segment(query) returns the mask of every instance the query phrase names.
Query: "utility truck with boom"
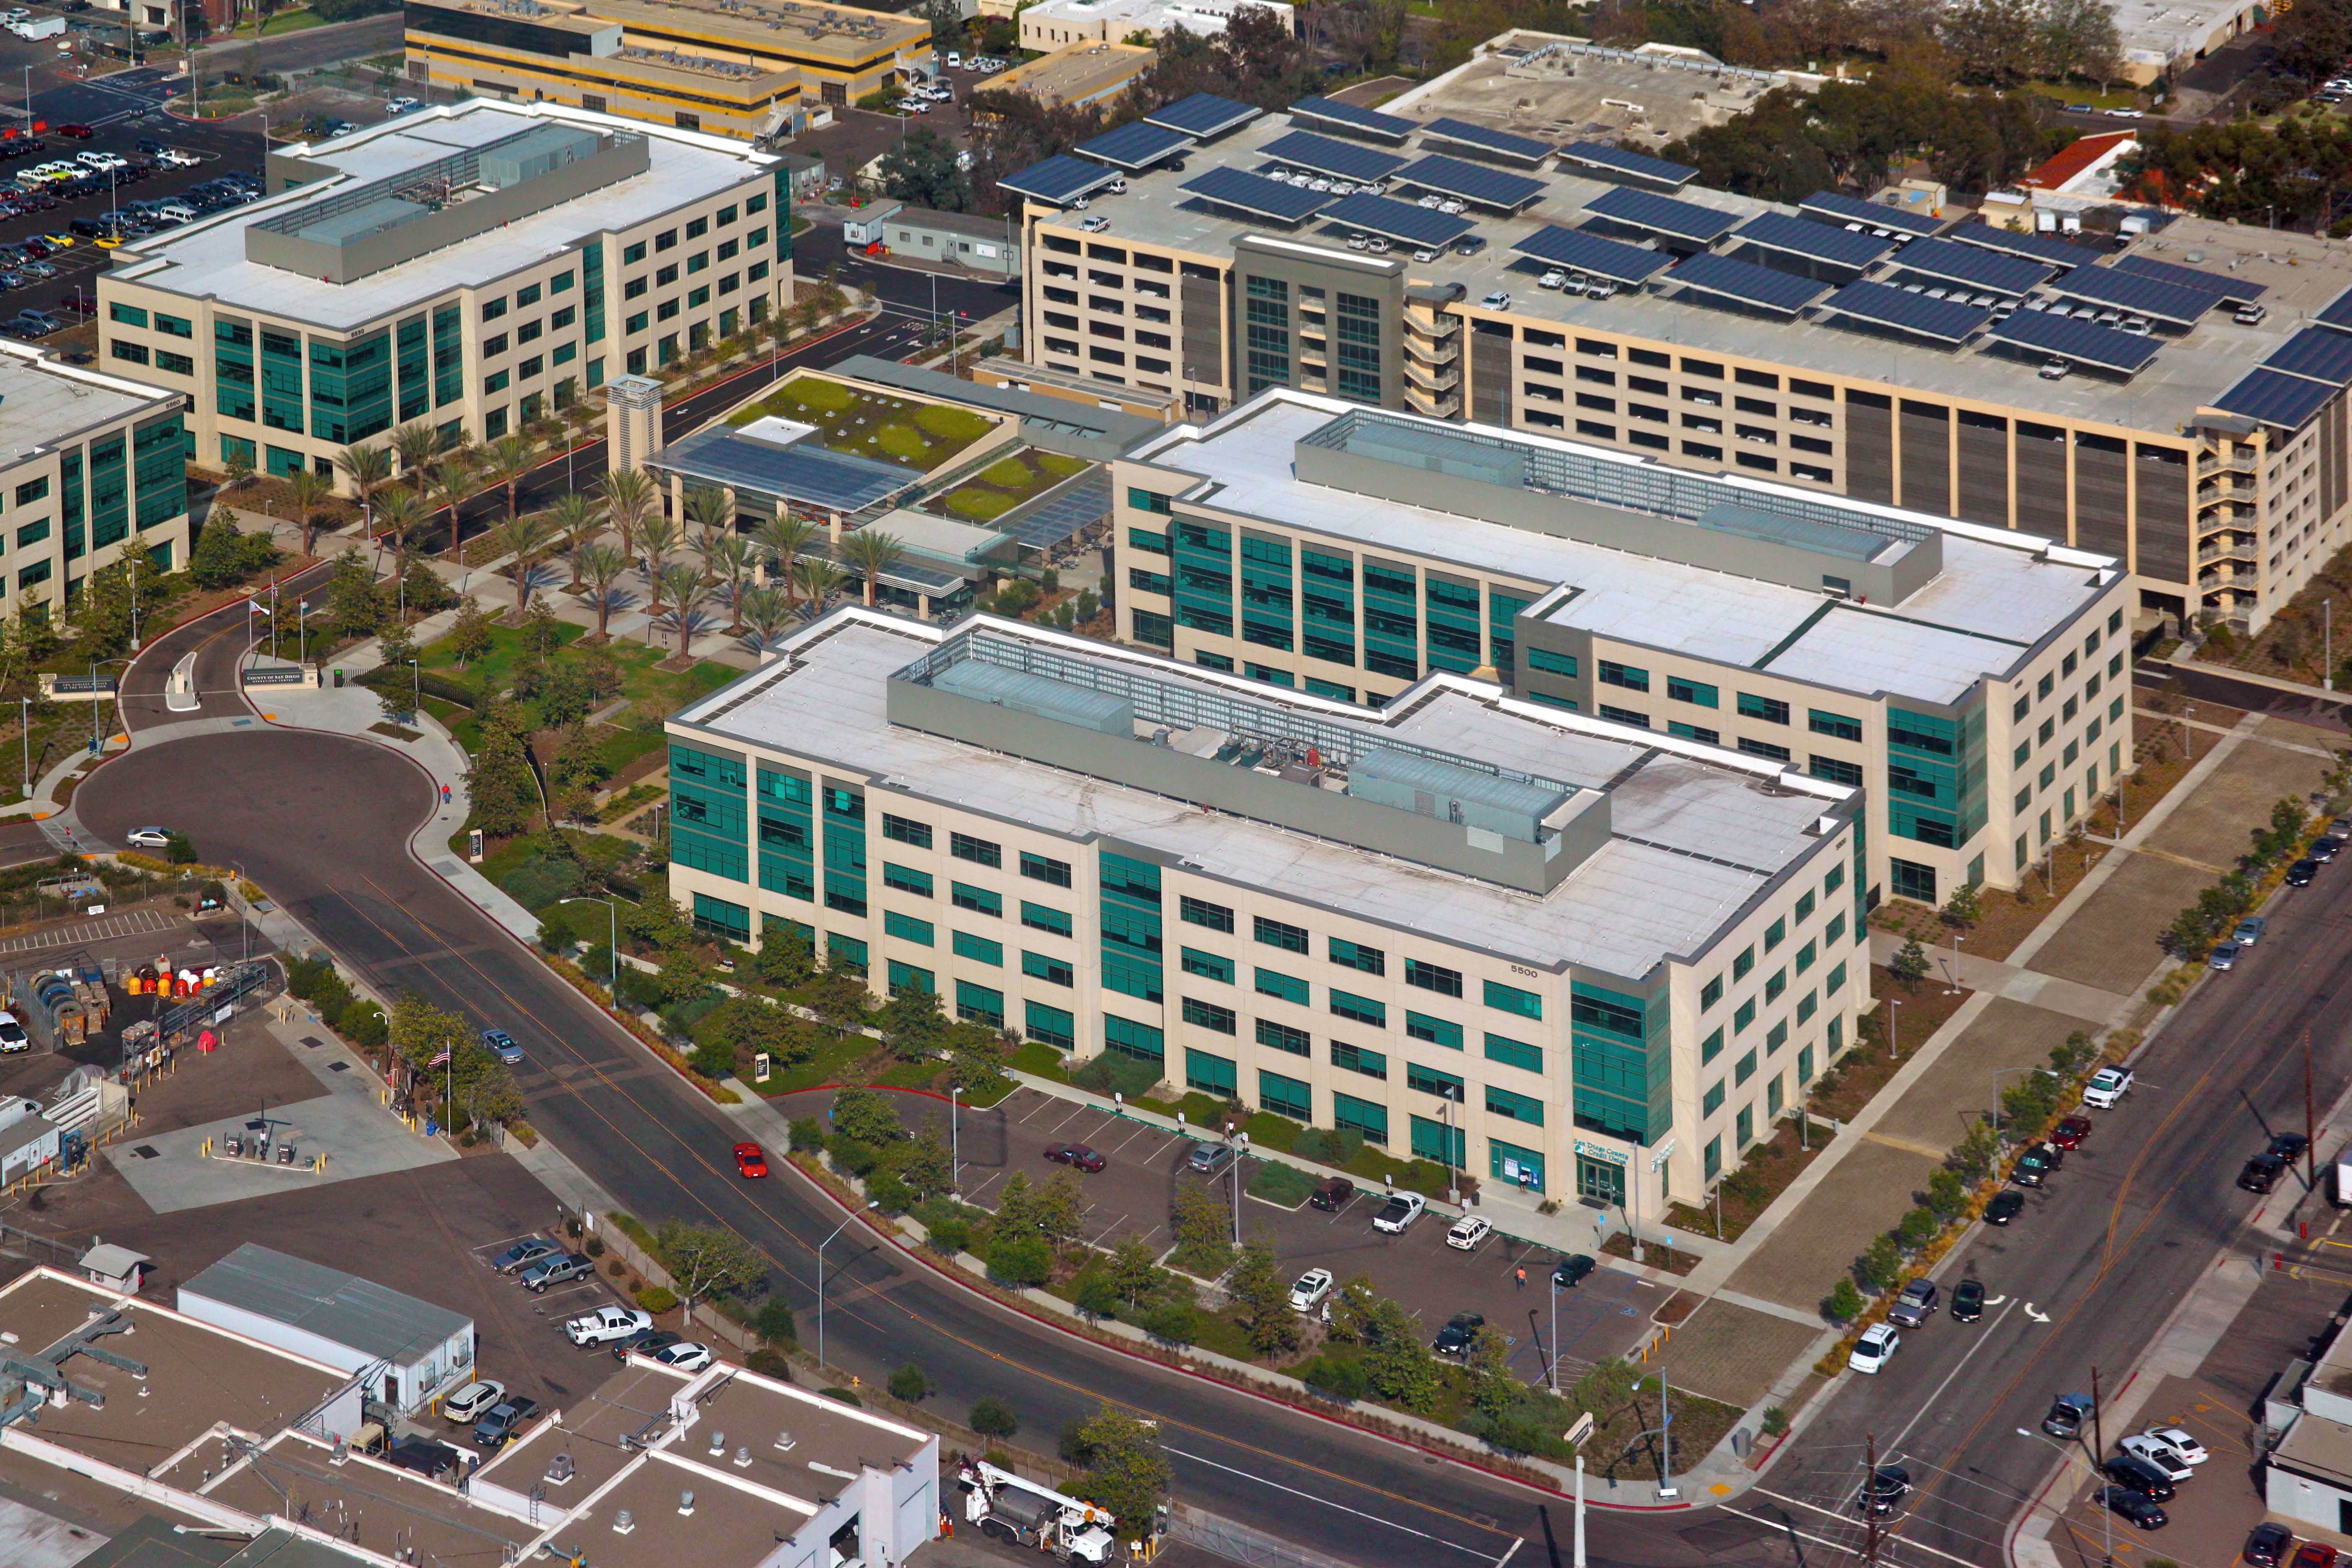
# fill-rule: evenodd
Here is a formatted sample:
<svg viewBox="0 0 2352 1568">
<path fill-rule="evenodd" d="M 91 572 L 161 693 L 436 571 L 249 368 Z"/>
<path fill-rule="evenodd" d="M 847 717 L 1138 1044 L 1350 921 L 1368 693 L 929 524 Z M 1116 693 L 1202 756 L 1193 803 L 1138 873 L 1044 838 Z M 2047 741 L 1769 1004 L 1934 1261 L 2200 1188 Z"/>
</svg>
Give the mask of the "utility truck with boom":
<svg viewBox="0 0 2352 1568">
<path fill-rule="evenodd" d="M 1111 1527 L 1116 1521 L 1107 1511 L 982 1461 L 965 1466 L 959 1478 L 967 1490 L 965 1516 L 986 1534 L 1016 1545 L 1048 1553 L 1061 1562 L 1076 1564 L 1103 1564 L 1109 1562 L 1116 1541 Z"/>
</svg>

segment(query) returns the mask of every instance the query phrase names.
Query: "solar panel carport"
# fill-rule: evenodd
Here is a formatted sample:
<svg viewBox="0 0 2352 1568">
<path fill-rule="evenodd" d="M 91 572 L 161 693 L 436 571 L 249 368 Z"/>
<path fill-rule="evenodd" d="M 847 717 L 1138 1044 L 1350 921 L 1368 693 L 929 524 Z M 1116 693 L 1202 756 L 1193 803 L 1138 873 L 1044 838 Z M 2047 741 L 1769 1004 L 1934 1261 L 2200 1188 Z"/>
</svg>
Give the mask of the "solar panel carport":
<svg viewBox="0 0 2352 1568">
<path fill-rule="evenodd" d="M 1558 226 L 1549 226 L 1516 242 L 1512 249 L 1581 273 L 1630 285 L 1640 285 L 1675 259 L 1670 254 Z"/>
<path fill-rule="evenodd" d="M 1665 281 L 1694 290 L 1778 314 L 1791 316 L 1832 288 L 1828 283 L 1734 260 L 1710 253 L 1701 253 L 1685 258 L 1665 275 Z"/>
<path fill-rule="evenodd" d="M 1891 240 L 1770 212 L 1758 215 L 1732 234 L 1735 242 L 1860 273 L 1894 247 Z"/>
<path fill-rule="evenodd" d="M 2011 298 L 2021 298 L 2052 277 L 2053 269 L 2046 264 L 1942 238 L 1918 238 L 1904 247 L 1893 259 L 1893 269 L 1937 280 L 1959 282 L 1972 289 Z"/>
<path fill-rule="evenodd" d="M 2058 295 L 2107 306 L 2185 328 L 2192 325 L 2217 303 L 2219 296 L 2174 285 L 2140 274 L 2121 272 L 2106 267 L 2080 267 L 2051 284 L 2051 290 Z"/>
<path fill-rule="evenodd" d="M 2259 367 L 2250 372 L 2214 400 L 2212 406 L 2224 412 L 2240 415 L 2289 432 L 2299 428 L 2342 391 L 2336 385 Z"/>
<path fill-rule="evenodd" d="M 1832 191 L 1822 191 L 1807 197 L 1800 205 L 1801 213 L 1816 216 L 1840 224 L 1857 223 L 1872 227 L 1917 236 L 1934 235 L 1945 226 L 1938 220 Z"/>
<path fill-rule="evenodd" d="M 1260 155 L 1318 174 L 1360 183 L 1381 182 L 1408 163 L 1408 158 L 1304 132 L 1291 132 L 1259 148 Z"/>
<path fill-rule="evenodd" d="M 2339 386 L 2352 384 L 2352 336 L 2318 328 L 2307 328 L 2294 334 L 2260 363 L 2263 367 Z"/>
<path fill-rule="evenodd" d="M 2158 340 L 2041 311 L 2021 310 L 1989 327 L 1990 337 L 2027 347 L 2071 363 L 2116 371 L 2129 376 L 2145 366 L 2158 353 Z"/>
<path fill-rule="evenodd" d="M 1461 199 L 1506 213 L 1516 212 L 1545 193 L 1545 182 L 1498 171 L 1454 158 L 1431 153 L 1397 171 L 1392 178 L 1399 184 Z"/>
<path fill-rule="evenodd" d="M 1344 224 L 1355 229 L 1418 247 L 1436 247 L 1450 244 L 1475 226 L 1469 219 L 1381 196 L 1360 195 L 1341 198 L 1322 214 L 1329 221 Z"/>
<path fill-rule="evenodd" d="M 2112 263 L 2117 269 L 2141 273 L 2179 286 L 2204 290 L 2231 303 L 2249 304 L 2257 301 L 2267 290 L 2267 286 L 2229 275 L 2127 254 Z"/>
<path fill-rule="evenodd" d="M 1578 141 L 1559 149 L 1560 159 L 1608 175 L 1619 175 L 1678 189 L 1697 176 L 1697 169 L 1596 142 Z"/>
<path fill-rule="evenodd" d="M 1823 303 L 1822 310 L 1946 343 L 1959 343 L 1986 321 L 1991 313 L 1989 309 L 1947 300 L 1937 300 L 1881 282 L 1865 280 L 1850 283 Z"/>
<path fill-rule="evenodd" d="M 1185 181 L 1180 188 L 1217 205 L 1288 224 L 1297 224 L 1337 199 L 1328 192 L 1320 193 L 1234 168 L 1220 165 Z"/>
<path fill-rule="evenodd" d="M 1073 150 L 1077 154 L 1134 172 L 1150 166 L 1193 144 L 1193 139 L 1187 134 L 1141 121 L 1135 121 L 1078 144 Z"/>
<path fill-rule="evenodd" d="M 1585 211 L 1615 223 L 1689 242 L 1708 246 L 1732 228 L 1738 220 L 1736 216 L 1711 207 L 1622 186 L 1608 191 L 1586 205 Z"/>
<path fill-rule="evenodd" d="M 1318 96 L 1298 100 L 1286 111 L 1295 119 L 1304 119 L 1350 134 L 1370 136 L 1400 143 L 1417 128 L 1416 121 Z"/>
<path fill-rule="evenodd" d="M 1145 122 L 1167 128 L 1206 142 L 1258 117 L 1263 112 L 1259 109 L 1208 93 L 1196 93 L 1144 116 Z"/>
<path fill-rule="evenodd" d="M 1429 121 L 1423 128 L 1424 142 L 1436 141 L 1473 149 L 1484 155 L 1538 164 L 1554 150 L 1550 143 L 1484 127 L 1451 117 L 1441 117 Z"/>
<path fill-rule="evenodd" d="M 1062 207 L 1107 185 L 1119 175 L 1117 170 L 1065 153 L 999 180 L 1002 189 Z"/>
<path fill-rule="evenodd" d="M 1962 226 L 1947 236 L 1953 240 L 2047 263 L 2059 268 L 2076 268 L 2089 265 L 2096 259 L 2098 254 L 2089 248 L 2037 234 L 2005 229 L 1979 221 Z"/>
</svg>

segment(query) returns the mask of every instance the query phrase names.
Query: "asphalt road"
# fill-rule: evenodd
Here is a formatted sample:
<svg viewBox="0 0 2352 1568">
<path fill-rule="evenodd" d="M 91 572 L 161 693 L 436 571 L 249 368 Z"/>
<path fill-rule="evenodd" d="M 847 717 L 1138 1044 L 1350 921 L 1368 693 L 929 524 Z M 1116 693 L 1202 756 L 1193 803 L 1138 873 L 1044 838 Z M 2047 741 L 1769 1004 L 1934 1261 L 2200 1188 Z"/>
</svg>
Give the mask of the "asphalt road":
<svg viewBox="0 0 2352 1568">
<path fill-rule="evenodd" d="M 258 40 L 214 40 L 199 52 L 199 68 L 208 79 L 224 70 L 246 70 L 251 63 L 267 71 L 280 72 L 304 69 L 402 50 L 403 17 L 397 11 L 352 22 L 288 33 Z"/>
</svg>

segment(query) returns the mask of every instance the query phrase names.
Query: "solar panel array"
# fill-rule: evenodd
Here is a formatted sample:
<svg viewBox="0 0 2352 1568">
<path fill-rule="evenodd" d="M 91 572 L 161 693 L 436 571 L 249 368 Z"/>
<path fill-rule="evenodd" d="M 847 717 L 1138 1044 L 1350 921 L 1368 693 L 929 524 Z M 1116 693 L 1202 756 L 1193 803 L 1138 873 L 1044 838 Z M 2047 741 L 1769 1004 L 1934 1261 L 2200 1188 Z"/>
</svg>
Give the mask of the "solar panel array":
<svg viewBox="0 0 2352 1568">
<path fill-rule="evenodd" d="M 1209 93 L 1196 93 L 1143 117 L 1148 123 L 1163 126 L 1199 139 L 1210 139 L 1260 116 L 1261 110 Z"/>
<path fill-rule="evenodd" d="M 2352 331 L 2352 289 L 2347 289 L 2315 315 L 2313 320 L 2324 325 Z"/>
<path fill-rule="evenodd" d="M 1184 133 L 1139 120 L 1076 145 L 1073 151 L 1081 155 L 1132 171 L 1148 167 L 1193 144 L 1193 138 Z"/>
<path fill-rule="evenodd" d="M 1769 211 L 1751 219 L 1737 230 L 1732 238 L 1772 250 L 1796 255 L 1857 271 L 1866 268 L 1893 247 L 1893 241 Z"/>
<path fill-rule="evenodd" d="M 1230 167 L 1219 166 L 1185 181 L 1181 188 L 1213 203 L 1291 224 L 1298 223 L 1338 199 L 1328 193 L 1319 193 Z"/>
<path fill-rule="evenodd" d="M 1703 252 L 1684 258 L 1666 274 L 1667 281 L 1775 312 L 1792 315 L 1830 289 L 1830 284 Z"/>
<path fill-rule="evenodd" d="M 1622 224 L 1709 245 L 1733 227 L 1737 216 L 1710 207 L 1622 186 L 1612 189 L 1586 205 L 1585 211 Z"/>
<path fill-rule="evenodd" d="M 1487 154 L 1531 163 L 1538 163 L 1554 150 L 1550 143 L 1484 127 L 1450 117 L 1438 117 L 1422 127 L 1426 137 L 1479 149 Z"/>
<path fill-rule="evenodd" d="M 2339 393 L 2340 389 L 2328 384 L 2258 367 L 2247 374 L 2213 401 L 2214 407 L 2286 430 L 2297 429 Z"/>
<path fill-rule="evenodd" d="M 1116 175 L 1114 169 L 1065 153 L 1057 155 L 998 181 L 1002 188 L 1056 205 L 1066 205 L 1072 201 L 1108 184 Z"/>
<path fill-rule="evenodd" d="M 2141 273 L 2182 287 L 2195 289 L 2214 294 L 2217 298 L 2237 303 L 2254 303 L 2267 291 L 2266 286 L 2225 275 L 2136 255 L 2122 256 L 2113 265 L 2119 269 Z"/>
<path fill-rule="evenodd" d="M 2131 374 L 2143 367 L 2158 353 L 2158 340 L 2042 311 L 2021 310 L 1990 327 L 1990 335 L 2046 353 L 2060 359 Z"/>
<path fill-rule="evenodd" d="M 1475 226 L 1469 219 L 1381 196 L 1360 195 L 1341 198 L 1322 214 L 1328 220 L 1404 243 L 1433 247 L 1449 244 Z"/>
<path fill-rule="evenodd" d="M 1823 303 L 1824 310 L 1858 318 L 1944 342 L 1957 343 L 1967 338 L 1990 318 L 1991 310 L 1947 300 L 1936 300 L 1881 282 L 1863 280 L 1850 283 Z"/>
<path fill-rule="evenodd" d="M 1559 149 L 1563 160 L 1591 167 L 1600 168 L 1679 188 L 1698 175 L 1697 169 L 1603 143 L 1580 140 Z"/>
<path fill-rule="evenodd" d="M 1937 233 L 1944 226 L 1937 220 L 1832 191 L 1817 192 L 1800 204 L 1801 211 L 1817 213 L 1840 223 L 1855 222 L 1899 233 L 1925 236 Z"/>
<path fill-rule="evenodd" d="M 2184 326 L 2192 324 L 2217 303 L 2217 296 L 2169 284 L 2147 276 L 2103 267 L 2079 267 L 2051 286 L 2053 292 Z"/>
<path fill-rule="evenodd" d="M 1896 268 L 1927 277 L 1958 281 L 1978 290 L 2020 299 L 2053 275 L 2049 265 L 1941 238 L 1916 239 L 1902 249 L 1894 262 Z"/>
<path fill-rule="evenodd" d="M 2338 387 L 2352 385 L 2352 336 L 2318 328 L 2306 328 L 2295 333 L 2261 363 L 2263 367 L 2318 381 Z"/>
<path fill-rule="evenodd" d="M 1627 284 L 1640 284 L 1674 260 L 1667 253 L 1559 226 L 1549 226 L 1516 243 L 1514 250 L 1583 273 Z"/>
<path fill-rule="evenodd" d="M 1956 240 L 2067 268 L 2090 265 L 2098 254 L 2084 247 L 2040 235 L 2009 230 L 1979 222 L 1962 226 L 1947 237 Z"/>
<path fill-rule="evenodd" d="M 1320 174 L 1364 184 L 1384 180 L 1409 161 L 1404 157 L 1304 132 L 1290 132 L 1258 150 L 1262 155 Z"/>
<path fill-rule="evenodd" d="M 1049 549 L 1066 542 L 1111 513 L 1112 486 L 1108 468 L 1095 464 L 1084 472 L 1000 518 L 993 525 L 1000 531 L 1012 533 L 1021 544 L 1034 549 Z"/>
<path fill-rule="evenodd" d="M 1395 179 L 1402 184 L 1458 197 L 1505 212 L 1514 212 L 1542 195 L 1548 188 L 1543 181 L 1497 171 L 1454 158 L 1433 154 L 1423 156 L 1395 174 Z"/>
<path fill-rule="evenodd" d="M 1302 99 L 1292 104 L 1287 112 L 1295 119 L 1305 119 L 1355 133 L 1400 142 L 1417 128 L 1415 121 L 1318 96 Z"/>
</svg>

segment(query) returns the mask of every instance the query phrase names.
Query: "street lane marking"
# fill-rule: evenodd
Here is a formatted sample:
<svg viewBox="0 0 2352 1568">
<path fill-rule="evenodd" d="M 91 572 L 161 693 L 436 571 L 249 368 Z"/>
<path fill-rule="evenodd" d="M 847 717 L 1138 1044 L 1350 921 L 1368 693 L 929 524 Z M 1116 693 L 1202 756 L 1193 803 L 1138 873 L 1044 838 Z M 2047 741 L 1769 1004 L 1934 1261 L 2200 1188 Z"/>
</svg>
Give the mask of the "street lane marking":
<svg viewBox="0 0 2352 1568">
<path fill-rule="evenodd" d="M 1886 1546 L 1897 1541 L 1906 1546 L 1933 1554 L 1968 1568 L 1980 1568 L 1980 1564 L 1972 1560 L 1895 1534 L 1895 1525 L 1890 1525 L 1880 1532 L 1882 1553 Z M 1754 1491 L 1796 1507 L 1802 1507 L 1838 1521 L 1841 1524 L 1849 1523 L 1843 1513 L 1818 1504 L 1771 1491 L 1759 1486 L 1750 1489 Z M 1823 1540 L 1817 1542 L 1844 1552 L 1852 1553 L 1851 1544 L 1843 1544 Z M 1898 1524 L 1908 1521 L 1912 1516 L 1907 1512 L 1895 1521 Z M 1738 1510 L 1718 1504 L 1727 1512 L 1739 1513 Z M 1740 1516 L 1753 1519 L 1757 1516 L 1743 1514 Z M 1775 1530 L 1785 1528 L 1774 1525 Z"/>
<path fill-rule="evenodd" d="M 1281 1485 L 1256 1475 L 1163 1445 L 1166 1452 L 1265 1486 L 1294 1496 L 1308 1500 L 1365 1520 L 1473 1555 L 1484 1555 L 1474 1548 L 1338 1503 L 1305 1491 Z M 1503 1560 L 1507 1562 L 1508 1552 Z"/>
<path fill-rule="evenodd" d="M 1936 1404 L 1950 1383 L 1988 1342 L 1993 1332 L 2015 1307 L 2004 1307 L 1992 1323 L 1980 1331 L 1975 1342 L 1947 1374 L 1926 1401 L 1922 1403 L 1910 1422 L 1896 1435 L 1889 1445 L 1890 1451 L 1899 1449 L 1905 1439 Z"/>
<path fill-rule="evenodd" d="M 1525 1537 L 1515 1538 L 1510 1546 L 1496 1562 L 1494 1568 L 1505 1568 L 1507 1563 L 1524 1543 Z"/>
</svg>

